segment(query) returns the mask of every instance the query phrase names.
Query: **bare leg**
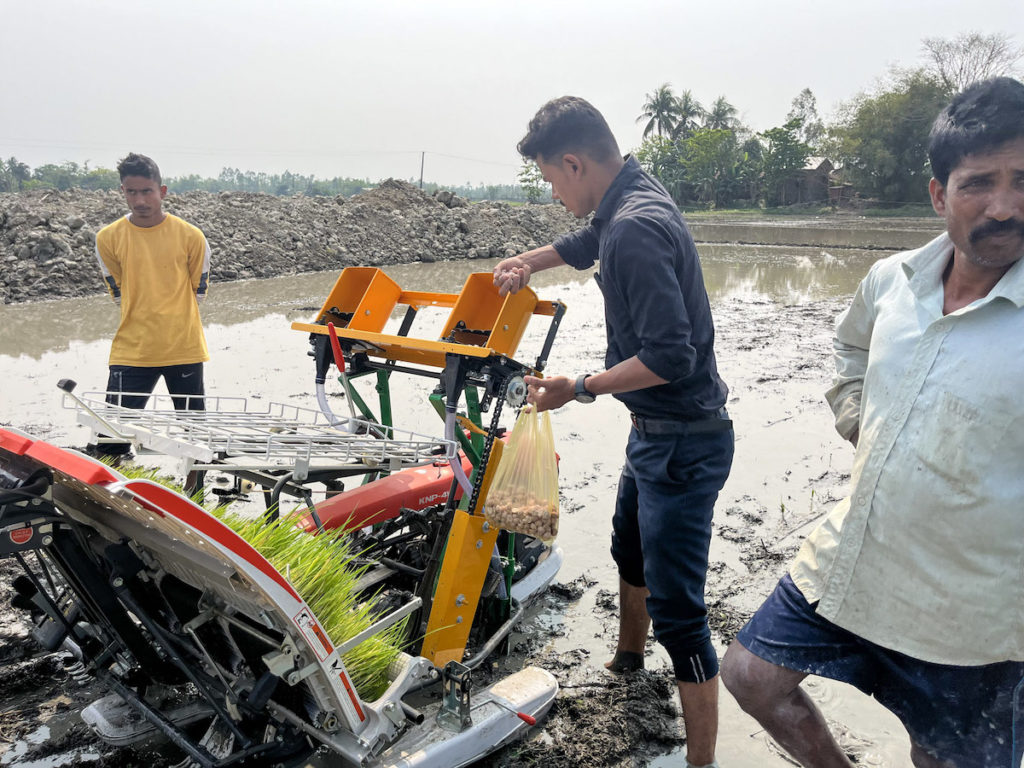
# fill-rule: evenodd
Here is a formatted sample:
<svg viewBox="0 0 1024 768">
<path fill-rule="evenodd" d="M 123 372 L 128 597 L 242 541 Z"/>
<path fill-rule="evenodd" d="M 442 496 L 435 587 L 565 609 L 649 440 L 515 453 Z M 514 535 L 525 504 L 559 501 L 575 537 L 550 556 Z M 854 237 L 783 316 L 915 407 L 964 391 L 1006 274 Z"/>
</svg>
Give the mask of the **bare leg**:
<svg viewBox="0 0 1024 768">
<path fill-rule="evenodd" d="M 724 684 L 736 699 L 742 709 L 755 718 L 782 747 L 805 768 L 852 768 L 852 764 L 830 733 L 821 712 L 798 684 L 808 675 L 771 664 L 752 653 L 735 640 L 729 647 L 724 657 L 721 671 Z"/>
<path fill-rule="evenodd" d="M 184 495 L 190 498 L 195 497 L 197 493 L 203 492 L 204 487 L 206 470 L 192 470 L 187 473 L 183 487 Z"/>
<path fill-rule="evenodd" d="M 692 765 L 699 766 L 710 765 L 715 759 L 715 752 L 718 728 L 718 676 L 701 683 L 678 682 L 686 736 L 687 759 Z"/>
<path fill-rule="evenodd" d="M 646 587 L 634 587 L 620 578 L 620 622 L 619 635 L 615 657 L 604 665 L 612 672 L 624 672 L 642 668 L 646 641 L 651 622 L 646 607 L 646 599 L 649 593 Z"/>
<path fill-rule="evenodd" d="M 718 726 L 718 676 L 703 683 L 678 682 L 686 734 L 687 758 L 693 765 L 707 765 L 714 761 Z M 643 667 L 644 652 L 651 621 L 646 608 L 646 600 L 649 594 L 645 587 L 636 587 L 620 579 L 620 630 L 615 657 L 604 665 L 615 673 Z"/>
</svg>

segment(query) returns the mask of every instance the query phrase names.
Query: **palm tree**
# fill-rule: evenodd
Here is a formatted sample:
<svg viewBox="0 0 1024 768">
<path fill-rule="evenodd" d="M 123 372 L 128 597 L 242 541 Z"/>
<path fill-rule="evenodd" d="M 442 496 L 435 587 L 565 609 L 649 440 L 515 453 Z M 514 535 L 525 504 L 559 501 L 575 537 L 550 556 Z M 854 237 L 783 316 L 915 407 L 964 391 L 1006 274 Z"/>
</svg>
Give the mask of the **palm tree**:
<svg viewBox="0 0 1024 768">
<path fill-rule="evenodd" d="M 20 162 L 13 156 L 6 162 L 6 167 L 2 160 L 0 160 L 0 177 L 5 177 L 3 185 L 7 191 L 20 191 L 23 187 L 24 182 L 31 178 L 31 170 L 27 164 Z"/>
<path fill-rule="evenodd" d="M 673 138 L 686 138 L 699 127 L 699 122 L 705 113 L 704 109 L 692 94 L 691 90 L 684 90 L 676 100 L 676 109 L 678 116 L 677 122 L 673 134 Z"/>
<path fill-rule="evenodd" d="M 643 132 L 645 140 L 653 130 L 660 136 L 670 136 L 674 134 L 679 116 L 677 99 L 672 92 L 670 84 L 666 82 L 653 92 L 646 95 L 642 114 L 636 119 L 637 123 L 648 120 Z"/>
<path fill-rule="evenodd" d="M 731 129 L 735 126 L 736 120 L 737 110 L 728 102 L 724 96 L 721 96 L 716 99 L 711 108 L 706 114 L 704 123 L 704 127 L 711 129 Z"/>
</svg>

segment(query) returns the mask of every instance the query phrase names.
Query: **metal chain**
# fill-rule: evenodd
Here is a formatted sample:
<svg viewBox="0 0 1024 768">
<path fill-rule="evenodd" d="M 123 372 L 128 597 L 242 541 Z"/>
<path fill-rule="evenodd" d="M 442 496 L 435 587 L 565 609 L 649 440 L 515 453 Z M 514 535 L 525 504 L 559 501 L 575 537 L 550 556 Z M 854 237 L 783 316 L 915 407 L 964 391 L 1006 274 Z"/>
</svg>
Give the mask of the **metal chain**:
<svg viewBox="0 0 1024 768">
<path fill-rule="evenodd" d="M 490 427 L 484 441 L 484 446 L 479 462 L 477 475 L 474 481 L 468 507 L 471 513 L 475 509 L 483 482 L 499 424 L 500 415 L 505 402 L 507 389 L 512 377 L 510 376 L 505 378 L 499 393 L 494 400 L 494 409 Z"/>
</svg>

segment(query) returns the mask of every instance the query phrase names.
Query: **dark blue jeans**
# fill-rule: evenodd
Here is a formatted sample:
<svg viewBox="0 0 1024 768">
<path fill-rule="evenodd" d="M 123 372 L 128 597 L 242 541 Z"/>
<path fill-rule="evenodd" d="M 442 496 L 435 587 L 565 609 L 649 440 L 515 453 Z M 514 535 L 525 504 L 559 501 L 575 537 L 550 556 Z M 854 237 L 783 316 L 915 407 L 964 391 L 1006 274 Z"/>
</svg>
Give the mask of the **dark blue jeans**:
<svg viewBox="0 0 1024 768">
<path fill-rule="evenodd" d="M 203 363 L 181 365 L 145 367 L 137 366 L 111 365 L 109 370 L 106 401 L 111 404 L 134 409 L 144 409 L 159 379 L 163 376 L 175 410 L 205 411 Z M 121 456 L 130 452 L 131 446 L 126 443 L 104 443 L 99 446 L 99 453 L 115 456 Z"/>
<path fill-rule="evenodd" d="M 650 434 L 632 428 L 626 450 L 627 461 L 620 478 L 613 522 L 612 553 L 622 579 L 628 584 L 650 590 L 647 606 L 657 640 L 665 647 L 673 663 L 677 680 L 702 683 L 718 674 L 718 658 L 711 641 L 704 596 L 714 503 L 730 472 L 734 448 L 734 435 L 732 429 L 696 435 Z"/>
<path fill-rule="evenodd" d="M 203 363 L 148 367 L 116 365 L 110 365 L 107 387 L 107 402 L 128 408 L 139 409 L 144 408 L 159 379 L 163 377 L 174 406 L 175 410 L 205 410 L 204 392 Z M 117 393 L 142 393 L 137 396 L 116 394 Z M 183 397 L 190 395 L 199 397 Z"/>
</svg>

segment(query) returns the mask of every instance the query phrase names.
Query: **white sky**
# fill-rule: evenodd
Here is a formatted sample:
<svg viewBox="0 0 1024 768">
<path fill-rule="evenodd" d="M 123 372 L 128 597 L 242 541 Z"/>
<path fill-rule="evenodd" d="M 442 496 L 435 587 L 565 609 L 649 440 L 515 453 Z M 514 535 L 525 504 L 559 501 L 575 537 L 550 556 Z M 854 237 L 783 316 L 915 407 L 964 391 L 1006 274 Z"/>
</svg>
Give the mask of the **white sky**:
<svg viewBox="0 0 1024 768">
<path fill-rule="evenodd" d="M 964 31 L 1007 32 L 1024 43 L 1024 0 L 854 0 L 817 2 L 737 0 L 666 1 L 648 0 L 241 0 L 0 0 L 0 157 L 14 156 L 31 166 L 68 160 L 111 168 L 130 150 L 154 156 L 165 176 L 218 174 L 221 168 L 350 177 L 419 179 L 421 151 L 426 151 L 425 180 L 448 184 L 513 183 L 520 163 L 515 147 L 536 109 L 549 98 L 571 93 L 588 99 L 605 114 L 624 152 L 640 144 L 642 125 L 635 122 L 647 93 L 666 81 L 678 92 L 688 87 L 705 106 L 724 94 L 753 130 L 780 125 L 800 89 L 811 87 L 823 117 L 896 65 L 917 63 L 923 36 L 951 37 Z"/>
</svg>

